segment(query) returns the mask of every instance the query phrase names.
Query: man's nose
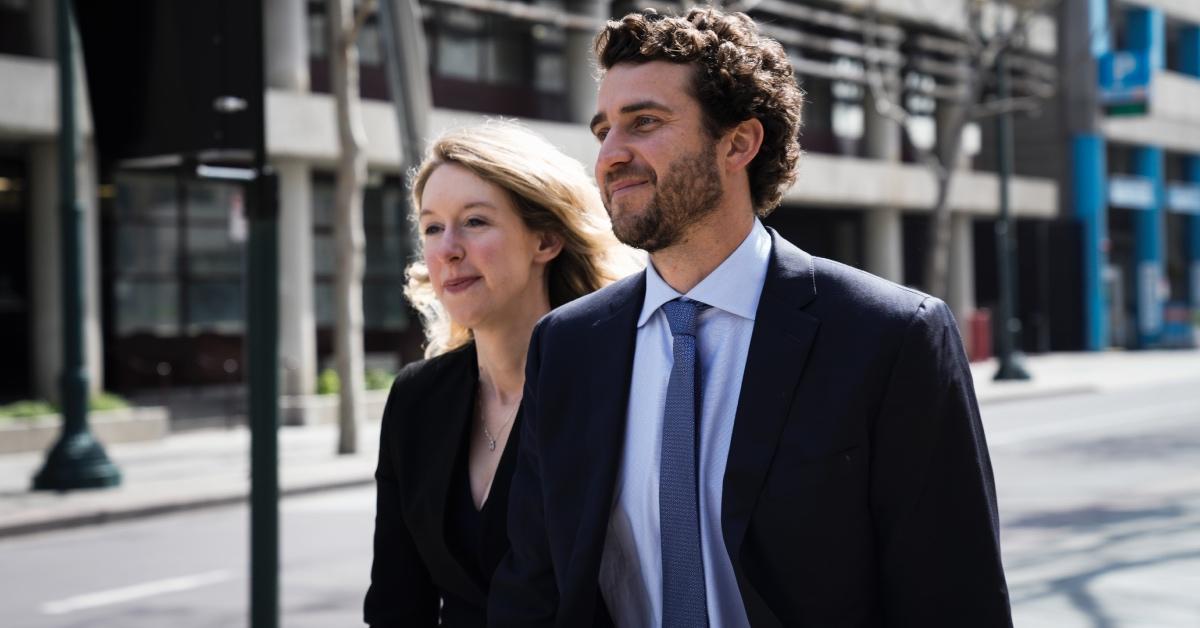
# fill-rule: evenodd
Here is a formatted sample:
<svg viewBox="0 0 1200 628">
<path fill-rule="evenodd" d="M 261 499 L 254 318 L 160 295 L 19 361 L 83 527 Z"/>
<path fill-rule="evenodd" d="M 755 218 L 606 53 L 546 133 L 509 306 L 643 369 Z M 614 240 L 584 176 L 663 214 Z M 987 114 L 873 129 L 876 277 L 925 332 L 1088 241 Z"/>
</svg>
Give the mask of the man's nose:
<svg viewBox="0 0 1200 628">
<path fill-rule="evenodd" d="M 596 162 L 596 176 L 598 185 L 604 187 L 604 176 L 615 167 L 631 162 L 632 157 L 625 138 L 618 130 L 614 129 L 609 132 L 601 143 Z"/>
</svg>

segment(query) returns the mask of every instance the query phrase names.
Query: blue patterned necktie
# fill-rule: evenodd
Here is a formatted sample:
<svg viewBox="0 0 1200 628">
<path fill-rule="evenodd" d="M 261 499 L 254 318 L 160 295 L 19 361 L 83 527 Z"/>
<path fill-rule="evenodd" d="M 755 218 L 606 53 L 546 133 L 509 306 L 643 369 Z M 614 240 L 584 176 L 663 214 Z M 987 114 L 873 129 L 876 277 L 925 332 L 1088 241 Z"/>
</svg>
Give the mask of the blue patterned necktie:
<svg viewBox="0 0 1200 628">
<path fill-rule="evenodd" d="M 661 449 L 659 498 L 663 588 L 662 623 L 663 628 L 693 628 L 707 626 L 707 610 L 698 507 L 697 421 L 699 400 L 697 344 L 696 334 L 697 320 L 702 304 L 684 299 L 677 299 L 662 305 L 673 336 L 673 362 L 667 391 Z"/>
</svg>

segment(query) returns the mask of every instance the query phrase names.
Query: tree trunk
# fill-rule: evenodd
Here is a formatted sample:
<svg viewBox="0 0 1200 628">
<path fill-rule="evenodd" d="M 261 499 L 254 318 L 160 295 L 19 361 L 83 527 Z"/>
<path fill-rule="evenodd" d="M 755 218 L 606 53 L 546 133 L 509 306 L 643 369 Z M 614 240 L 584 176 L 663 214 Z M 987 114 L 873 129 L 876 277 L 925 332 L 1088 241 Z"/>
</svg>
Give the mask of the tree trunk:
<svg viewBox="0 0 1200 628">
<path fill-rule="evenodd" d="M 340 382 L 338 422 L 339 426 L 338 454 L 355 453 L 358 449 L 358 428 L 364 416 L 364 370 L 362 280 L 364 269 L 363 191 L 367 175 L 364 131 L 359 90 L 359 69 L 353 0 L 327 0 L 331 39 L 331 83 L 335 97 L 340 149 L 336 187 L 334 226 L 337 262 L 335 276 L 335 304 L 336 316 L 334 338 L 337 370 Z"/>
</svg>

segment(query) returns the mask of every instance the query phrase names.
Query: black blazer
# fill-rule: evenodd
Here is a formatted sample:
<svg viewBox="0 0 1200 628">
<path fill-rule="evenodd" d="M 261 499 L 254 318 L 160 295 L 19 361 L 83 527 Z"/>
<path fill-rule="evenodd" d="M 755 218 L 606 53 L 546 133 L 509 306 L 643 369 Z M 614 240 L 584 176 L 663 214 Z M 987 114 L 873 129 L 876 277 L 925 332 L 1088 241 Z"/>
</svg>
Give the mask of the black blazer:
<svg viewBox="0 0 1200 628">
<path fill-rule="evenodd" d="M 994 483 L 968 365 L 952 315 L 941 301 L 829 260 L 811 257 L 772 232 L 772 253 L 749 349 L 724 480 L 722 532 L 748 616 L 753 626 L 857 626 L 970 627 L 1011 626 L 1008 595 L 1000 558 Z M 580 626 L 608 624 L 597 578 L 621 457 L 638 314 L 644 300 L 645 276 L 641 273 L 556 310 L 541 321 L 533 334 L 527 366 L 522 442 L 509 503 L 510 552 L 494 576 L 489 603 L 489 626 Z"/>
<path fill-rule="evenodd" d="M 447 501 L 458 466 L 467 464 L 460 456 L 467 430 L 471 427 L 479 371 L 474 344 L 403 368 L 391 388 L 382 422 L 377 481 L 377 503 L 371 583 L 364 605 L 364 619 L 370 626 L 434 626 L 438 623 L 440 599 L 444 593 L 483 611 L 486 607 L 488 581 L 481 581 L 457 559 L 447 544 L 446 525 Z M 483 510 L 480 570 L 488 578 L 508 549 L 505 515 L 511 477 L 519 444 L 517 438 L 510 438 L 488 496 L 488 507 Z M 517 417 L 512 430 L 517 430 L 522 418 Z"/>
</svg>

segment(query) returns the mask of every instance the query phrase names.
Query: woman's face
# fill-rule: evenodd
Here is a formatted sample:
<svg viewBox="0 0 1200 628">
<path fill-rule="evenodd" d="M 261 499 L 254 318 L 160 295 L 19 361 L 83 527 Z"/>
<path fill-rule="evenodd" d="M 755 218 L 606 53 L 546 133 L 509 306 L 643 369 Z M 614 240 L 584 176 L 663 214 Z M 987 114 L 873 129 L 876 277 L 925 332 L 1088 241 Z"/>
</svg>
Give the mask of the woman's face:
<svg viewBox="0 0 1200 628">
<path fill-rule="evenodd" d="M 518 317 L 529 316 L 537 317 L 549 309 L 544 268 L 560 251 L 556 238 L 545 237 L 528 229 L 519 216 L 508 193 L 457 164 L 446 164 L 437 167 L 426 180 L 420 201 L 419 225 L 425 260 L 435 294 L 454 323 L 472 329 L 488 326 L 502 326 Z"/>
</svg>

